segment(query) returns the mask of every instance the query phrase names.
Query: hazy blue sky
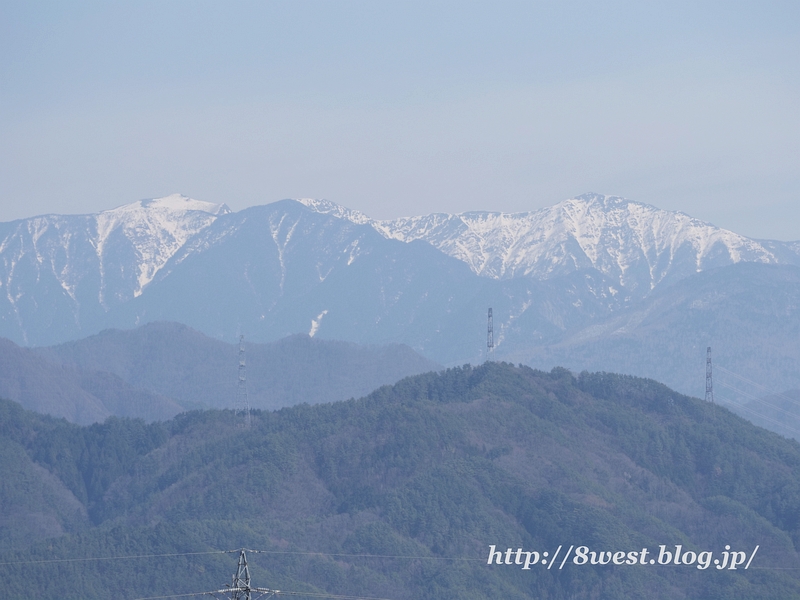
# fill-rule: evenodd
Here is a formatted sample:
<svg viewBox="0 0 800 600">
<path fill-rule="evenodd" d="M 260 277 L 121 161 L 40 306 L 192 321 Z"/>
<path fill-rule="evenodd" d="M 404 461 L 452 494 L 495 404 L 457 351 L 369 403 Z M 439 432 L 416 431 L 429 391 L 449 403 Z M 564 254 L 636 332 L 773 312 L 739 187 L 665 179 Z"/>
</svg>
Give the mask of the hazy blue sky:
<svg viewBox="0 0 800 600">
<path fill-rule="evenodd" d="M 438 211 L 531 210 L 588 191 L 615 194 L 688 213 L 751 236 L 800 240 L 800 2 L 788 2 L 465 2 L 342 2 L 166 2 L 33 2 L 5 0 L 0 3 L 0 221 L 49 212 L 94 212 L 139 199 L 179 192 L 239 209 L 288 197 L 323 197 L 381 218 Z"/>
</svg>

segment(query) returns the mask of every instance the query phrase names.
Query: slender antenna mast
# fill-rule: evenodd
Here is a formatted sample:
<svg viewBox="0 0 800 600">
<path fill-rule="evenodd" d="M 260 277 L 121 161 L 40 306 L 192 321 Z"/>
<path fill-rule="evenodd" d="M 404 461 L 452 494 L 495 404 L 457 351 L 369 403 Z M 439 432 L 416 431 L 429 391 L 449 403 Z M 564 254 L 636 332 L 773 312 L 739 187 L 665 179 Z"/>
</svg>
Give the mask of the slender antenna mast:
<svg viewBox="0 0 800 600">
<path fill-rule="evenodd" d="M 493 358 L 493 350 L 494 346 L 493 335 L 493 316 L 492 309 L 491 306 L 488 310 L 487 342 L 487 362 Z"/>
<path fill-rule="evenodd" d="M 238 381 L 237 394 L 235 409 L 235 415 L 243 414 L 244 420 L 244 427 L 249 429 L 251 422 L 251 418 L 248 397 L 246 379 L 246 363 L 245 358 L 244 335 L 240 335 L 239 354 Z"/>
<path fill-rule="evenodd" d="M 712 369 L 711 346 L 707 347 L 706 370 L 706 377 L 705 400 L 708 402 L 714 403 L 713 388 L 712 373 Z"/>
</svg>

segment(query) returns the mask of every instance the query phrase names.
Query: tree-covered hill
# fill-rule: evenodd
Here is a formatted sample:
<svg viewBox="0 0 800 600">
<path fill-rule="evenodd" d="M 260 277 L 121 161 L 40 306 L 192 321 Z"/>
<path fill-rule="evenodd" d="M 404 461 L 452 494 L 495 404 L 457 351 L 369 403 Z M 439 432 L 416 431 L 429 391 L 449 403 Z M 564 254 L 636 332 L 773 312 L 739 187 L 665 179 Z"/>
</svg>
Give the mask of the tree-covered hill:
<svg viewBox="0 0 800 600">
<path fill-rule="evenodd" d="M 249 430 L 230 411 L 191 412 L 159 424 L 115 418 L 86 428 L 27 412 L 9 401 L 0 405 L 0 583 L 8 598 L 135 598 L 220 589 L 234 569 L 236 555 L 187 553 L 248 547 L 270 552 L 250 555 L 254 584 L 276 588 L 395 599 L 536 598 L 800 598 L 800 572 L 796 547 L 800 540 L 800 445 L 750 424 L 726 410 L 678 394 L 653 381 L 601 373 L 574 377 L 562 368 L 546 373 L 506 364 L 491 363 L 410 377 L 359 400 L 256 412 Z M 672 550 L 721 553 L 759 550 L 749 569 L 699 569 L 694 565 L 579 565 L 569 561 L 564 567 L 487 565 L 489 546 L 542 552 L 581 546 L 599 552 Z M 75 561 L 135 555 L 136 559 Z"/>
</svg>

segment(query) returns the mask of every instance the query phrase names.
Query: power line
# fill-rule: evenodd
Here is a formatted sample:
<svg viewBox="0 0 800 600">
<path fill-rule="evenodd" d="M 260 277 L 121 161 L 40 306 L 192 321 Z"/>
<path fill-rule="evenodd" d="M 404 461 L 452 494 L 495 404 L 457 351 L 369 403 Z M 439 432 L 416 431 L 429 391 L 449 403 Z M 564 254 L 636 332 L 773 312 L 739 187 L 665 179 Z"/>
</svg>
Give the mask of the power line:
<svg viewBox="0 0 800 600">
<path fill-rule="evenodd" d="M 75 562 L 106 561 L 137 559 L 177 557 L 199 555 L 222 554 L 232 553 L 232 551 L 216 550 L 213 551 L 177 553 L 132 555 L 120 556 L 94 557 L 55 559 L 27 560 L 23 561 L 12 561 L 0 562 L 0 566 L 28 564 L 62 563 Z"/>
<path fill-rule="evenodd" d="M 278 591 L 277 595 L 295 596 L 306 597 L 328 598 L 336 600 L 388 600 L 390 599 L 375 597 L 368 597 L 344 595 L 339 595 L 323 593 L 301 592 L 296 592 Z"/>
<path fill-rule="evenodd" d="M 747 378 L 740 374 L 731 371 L 723 367 L 718 366 L 717 368 L 729 375 L 753 386 L 761 389 L 769 395 L 781 398 L 795 405 L 800 406 L 800 402 L 785 395 L 785 394 L 778 392 L 774 392 L 765 386 Z"/>
<path fill-rule="evenodd" d="M 135 600 L 157 600 L 173 598 L 194 597 L 205 595 L 210 595 L 210 592 L 202 592 L 198 593 L 187 593 L 183 594 L 163 595 L 157 596 L 143 597 L 132 599 Z"/>
<path fill-rule="evenodd" d="M 330 557 L 357 558 L 403 559 L 418 560 L 458 561 L 483 561 L 486 559 L 480 558 L 452 557 L 419 556 L 405 555 L 386 555 L 364 554 L 329 553 L 313 552 L 291 551 L 278 551 L 262 550 L 246 549 L 248 552 L 256 554 L 268 554 L 305 555 L 310 555 Z"/>
<path fill-rule="evenodd" d="M 768 416 L 748 406 L 728 400 L 726 403 L 732 408 L 746 412 L 763 421 L 771 423 L 800 441 L 800 430 L 782 421 Z M 731 384 L 724 381 L 717 382 L 739 395 L 749 399 L 751 404 L 755 403 L 769 408 L 791 418 L 796 419 L 800 418 L 800 414 L 791 412 L 785 408 L 767 401 L 762 398 L 742 390 Z M 782 399 L 794 406 L 800 406 L 798 402 L 782 393 L 775 393 L 765 386 L 718 365 L 717 369 L 734 378 L 758 388 L 770 398 Z"/>
<path fill-rule="evenodd" d="M 725 402 L 729 407 L 733 407 L 738 410 L 742 410 L 750 413 L 762 420 L 768 421 L 780 427 L 785 430 L 794 433 L 800 440 L 800 431 L 782 422 L 763 415 L 763 414 L 756 411 L 743 405 L 738 404 L 729 400 Z"/>
<path fill-rule="evenodd" d="M 483 558 L 423 556 L 415 555 L 388 555 L 366 554 L 331 553 L 307 551 L 279 551 L 246 549 L 246 551 L 255 554 L 278 555 L 317 556 L 323 557 L 408 560 L 453 561 L 483 561 Z M 120 556 L 30 560 L 0 562 L 0 566 L 32 564 L 103 561 L 108 561 L 134 559 L 159 558 L 177 557 L 198 555 L 227 554 L 239 552 L 241 550 L 215 550 L 213 551 L 178 553 L 130 555 Z"/>
<path fill-rule="evenodd" d="M 782 430 L 790 432 L 800 440 L 800 431 L 784 422 L 769 417 L 745 405 L 727 400 L 726 404 L 735 409 L 744 411 L 753 415 L 764 421 L 780 426 Z M 724 381 L 719 381 L 718 383 L 741 396 L 748 398 L 753 402 L 770 408 L 792 418 L 800 418 L 800 415 L 791 412 L 784 408 L 768 402 L 761 398 L 740 389 Z M 769 396 L 782 399 L 796 406 L 800 406 L 799 402 L 781 393 L 775 393 L 765 386 L 718 365 L 717 369 L 737 379 L 760 389 Z M 707 347 L 706 374 L 706 401 L 714 402 L 712 376 L 711 353 L 711 347 Z"/>
<path fill-rule="evenodd" d="M 719 384 L 737 393 L 750 399 L 750 401 L 758 403 L 783 413 L 787 416 L 794 417 L 800 417 L 797 413 L 793 413 L 779 406 L 769 403 L 761 398 L 748 393 L 733 386 L 727 383 L 720 381 Z"/>
<path fill-rule="evenodd" d="M 392 600 L 385 598 L 332 594 L 316 592 L 303 592 L 276 590 L 271 590 L 263 593 L 278 596 L 290 596 L 299 597 L 326 598 L 334 600 Z M 204 592 L 144 597 L 135 598 L 131 600 L 160 600 L 176 598 L 196 597 L 206 595 L 212 595 L 224 593 L 230 593 L 229 589 L 210 592 Z M 250 588 L 255 590 L 256 588 Z"/>
</svg>

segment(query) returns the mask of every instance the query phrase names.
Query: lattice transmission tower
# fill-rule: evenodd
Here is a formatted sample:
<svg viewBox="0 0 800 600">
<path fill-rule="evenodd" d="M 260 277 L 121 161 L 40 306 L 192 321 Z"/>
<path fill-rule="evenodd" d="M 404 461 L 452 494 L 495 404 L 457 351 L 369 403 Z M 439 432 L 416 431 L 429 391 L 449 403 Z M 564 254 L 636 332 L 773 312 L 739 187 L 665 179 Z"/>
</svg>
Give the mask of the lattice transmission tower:
<svg viewBox="0 0 800 600">
<path fill-rule="evenodd" d="M 494 343 L 493 338 L 493 315 L 491 306 L 488 310 L 487 340 L 487 355 L 486 360 L 488 361 L 492 360 L 493 356 Z"/>
<path fill-rule="evenodd" d="M 280 591 L 267 588 L 253 587 L 251 584 L 250 573 L 244 548 L 239 551 L 239 556 L 236 573 L 233 575 L 231 584 L 227 584 L 224 589 L 210 591 L 193 594 L 188 594 L 185 596 L 211 596 L 219 600 L 225 598 L 232 600 L 260 600 L 268 598 L 272 598 L 280 594 Z M 297 596 L 302 594 L 294 592 L 287 592 L 287 595 Z"/>
<path fill-rule="evenodd" d="M 246 377 L 246 365 L 244 341 L 244 335 L 240 335 L 239 354 L 238 381 L 235 409 L 236 416 L 242 415 L 243 419 L 243 426 L 248 429 L 251 424 L 251 417 L 248 397 Z"/>
<path fill-rule="evenodd" d="M 711 346 L 707 347 L 706 370 L 706 379 L 705 396 L 705 400 L 709 402 L 714 403 L 713 387 L 712 372 Z"/>
<path fill-rule="evenodd" d="M 251 587 L 250 574 L 244 549 L 241 549 L 237 566 L 237 571 L 233 576 L 231 589 L 232 593 L 231 600 L 252 600 L 251 595 Z"/>
</svg>

